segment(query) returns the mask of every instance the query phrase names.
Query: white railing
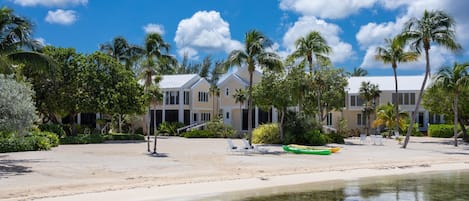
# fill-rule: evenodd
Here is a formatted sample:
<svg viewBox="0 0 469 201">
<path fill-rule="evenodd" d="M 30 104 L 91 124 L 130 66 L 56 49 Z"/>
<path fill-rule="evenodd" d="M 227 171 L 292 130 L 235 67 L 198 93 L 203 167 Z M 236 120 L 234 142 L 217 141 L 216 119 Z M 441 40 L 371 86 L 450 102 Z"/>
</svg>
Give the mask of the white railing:
<svg viewBox="0 0 469 201">
<path fill-rule="evenodd" d="M 336 132 L 337 132 L 337 129 L 334 128 L 329 126 L 323 125 L 323 130 L 325 133 Z"/>
<path fill-rule="evenodd" d="M 198 123 L 193 123 L 195 124 L 191 124 L 177 129 L 177 134 L 181 133 L 180 132 L 180 131 L 185 130 L 198 125 Z"/>
</svg>

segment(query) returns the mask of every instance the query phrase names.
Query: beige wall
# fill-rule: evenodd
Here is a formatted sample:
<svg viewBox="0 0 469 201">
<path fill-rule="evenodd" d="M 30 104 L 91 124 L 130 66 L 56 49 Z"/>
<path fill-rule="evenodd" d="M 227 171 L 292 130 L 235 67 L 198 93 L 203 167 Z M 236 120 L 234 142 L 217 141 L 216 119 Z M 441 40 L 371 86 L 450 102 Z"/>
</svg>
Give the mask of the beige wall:
<svg viewBox="0 0 469 201">
<path fill-rule="evenodd" d="M 236 103 L 234 98 L 233 97 L 234 92 L 235 94 L 236 89 L 245 89 L 245 87 L 242 83 L 241 85 L 241 81 L 237 79 L 232 76 L 231 75 L 228 79 L 219 86 L 221 92 L 220 95 L 220 106 L 221 108 L 226 107 L 231 107 L 238 106 L 239 108 L 239 103 Z M 229 88 L 229 95 L 227 96 L 225 92 L 226 88 Z"/>
<path fill-rule="evenodd" d="M 201 81 L 203 82 L 200 82 L 195 86 L 191 89 L 191 97 L 190 102 L 192 109 L 197 110 L 198 108 L 203 109 L 207 109 L 211 111 L 213 107 L 213 98 L 210 94 L 209 92 L 210 86 L 208 82 Z M 198 96 L 199 92 L 205 92 L 209 93 L 208 100 L 208 102 L 199 102 Z"/>
</svg>

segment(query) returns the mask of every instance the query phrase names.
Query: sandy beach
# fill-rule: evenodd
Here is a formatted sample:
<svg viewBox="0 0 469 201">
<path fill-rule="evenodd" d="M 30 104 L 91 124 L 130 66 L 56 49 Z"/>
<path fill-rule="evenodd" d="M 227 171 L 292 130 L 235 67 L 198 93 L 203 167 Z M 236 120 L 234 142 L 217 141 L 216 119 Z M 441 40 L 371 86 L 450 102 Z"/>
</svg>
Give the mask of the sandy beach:
<svg viewBox="0 0 469 201">
<path fill-rule="evenodd" d="M 413 137 L 407 149 L 401 149 L 396 140 L 386 140 L 383 146 L 368 144 L 359 144 L 359 139 L 347 139 L 340 152 L 329 156 L 309 155 L 297 155 L 283 152 L 280 146 L 262 146 L 270 151 L 266 154 L 254 153 L 233 153 L 227 150 L 227 139 L 188 139 L 176 137 L 160 137 L 158 141 L 158 150 L 164 157 L 155 157 L 146 153 L 146 142 L 111 143 L 86 145 L 62 145 L 49 151 L 12 153 L 0 154 L 0 200 L 182 200 L 197 199 L 220 194 L 286 185 L 335 180 L 348 180 L 364 177 L 414 173 L 430 171 L 461 170 L 469 170 L 469 145 L 462 143 L 458 148 L 452 145 L 452 139 L 443 139 L 420 137 Z M 233 140 L 239 146 L 243 145 L 240 140 Z"/>
</svg>

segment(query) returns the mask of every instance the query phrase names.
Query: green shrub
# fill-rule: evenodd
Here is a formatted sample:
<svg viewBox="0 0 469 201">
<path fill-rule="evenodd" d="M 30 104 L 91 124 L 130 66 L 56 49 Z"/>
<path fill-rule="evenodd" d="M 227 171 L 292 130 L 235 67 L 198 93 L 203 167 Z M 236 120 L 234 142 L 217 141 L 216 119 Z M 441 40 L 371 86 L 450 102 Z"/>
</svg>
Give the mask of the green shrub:
<svg viewBox="0 0 469 201">
<path fill-rule="evenodd" d="M 103 135 L 99 134 L 80 134 L 76 136 L 68 136 L 61 138 L 60 139 L 60 144 L 87 144 L 102 143 L 105 141 L 105 137 Z"/>
<path fill-rule="evenodd" d="M 51 147 L 57 147 L 59 144 L 59 138 L 57 134 L 50 132 L 39 132 L 35 131 L 31 133 L 33 134 L 31 135 L 36 136 L 40 136 L 45 137 L 49 139 L 49 143 Z"/>
<path fill-rule="evenodd" d="M 328 143 L 328 138 L 318 130 L 311 130 L 304 134 L 304 138 L 305 138 L 307 146 L 308 145 L 319 146 L 324 145 Z"/>
<path fill-rule="evenodd" d="M 454 125 L 442 124 L 430 124 L 428 128 L 428 136 L 432 137 L 447 138 L 454 137 L 454 130 L 453 132 Z M 460 127 L 458 130 L 459 133 L 460 129 Z"/>
<path fill-rule="evenodd" d="M 214 135 L 214 133 L 207 130 L 194 130 L 186 132 L 181 135 L 182 136 L 186 138 L 213 138 L 218 137 Z"/>
<path fill-rule="evenodd" d="M 326 134 L 326 135 L 328 138 L 329 143 L 345 144 L 344 137 L 344 136 L 338 133 L 333 132 L 329 134 Z"/>
<path fill-rule="evenodd" d="M 158 132 L 164 134 L 168 135 L 173 136 L 177 135 L 177 129 L 178 129 L 185 126 L 184 123 L 178 122 L 164 122 L 160 124 L 158 128 Z"/>
<path fill-rule="evenodd" d="M 311 130 L 320 130 L 321 128 L 314 119 L 306 117 L 305 115 L 290 111 L 286 113 L 284 126 L 285 142 L 287 144 L 306 144 L 307 142 L 306 138 L 305 137 L 305 133 Z"/>
<path fill-rule="evenodd" d="M 413 128 L 412 131 L 411 136 L 423 136 L 423 134 L 419 131 L 418 127 L 418 123 L 415 123 Z M 402 129 L 400 132 L 404 134 L 406 134 L 408 130 L 410 124 L 403 124 Z"/>
<path fill-rule="evenodd" d="M 49 138 L 43 136 L 29 135 L 31 136 L 21 137 L 0 138 L 0 153 L 13 152 L 31 151 L 42 150 L 48 150 L 52 147 L 50 143 Z"/>
<path fill-rule="evenodd" d="M 252 143 L 259 144 L 277 144 L 281 143 L 278 124 L 274 123 L 269 123 L 271 124 L 265 124 L 261 125 L 253 130 L 252 133 Z"/>
<path fill-rule="evenodd" d="M 116 133 L 109 133 L 111 134 L 107 134 L 105 137 L 106 140 L 143 140 L 141 141 L 145 140 L 145 137 L 142 135 L 138 134 L 134 134 Z"/>
<path fill-rule="evenodd" d="M 45 131 L 57 134 L 60 138 L 61 137 L 65 135 L 65 132 L 63 128 L 60 124 L 42 124 L 38 126 L 41 131 Z"/>
<path fill-rule="evenodd" d="M 206 130 L 212 133 L 213 136 L 223 138 L 230 138 L 235 136 L 236 132 L 231 126 L 226 125 L 223 123 L 219 121 L 210 121 L 212 122 L 207 122 L 207 123 L 204 130 Z"/>
</svg>

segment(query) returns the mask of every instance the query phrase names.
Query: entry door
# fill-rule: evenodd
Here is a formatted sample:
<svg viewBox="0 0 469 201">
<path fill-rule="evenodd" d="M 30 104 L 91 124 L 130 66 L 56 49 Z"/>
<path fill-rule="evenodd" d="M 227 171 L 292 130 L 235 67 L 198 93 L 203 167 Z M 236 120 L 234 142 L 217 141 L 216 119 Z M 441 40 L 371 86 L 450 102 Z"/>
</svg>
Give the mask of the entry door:
<svg viewBox="0 0 469 201">
<path fill-rule="evenodd" d="M 231 110 L 227 110 L 223 109 L 221 111 L 223 115 L 224 124 L 226 125 L 230 125 L 231 127 L 232 120 L 231 122 L 232 117 L 232 113 Z"/>
</svg>

